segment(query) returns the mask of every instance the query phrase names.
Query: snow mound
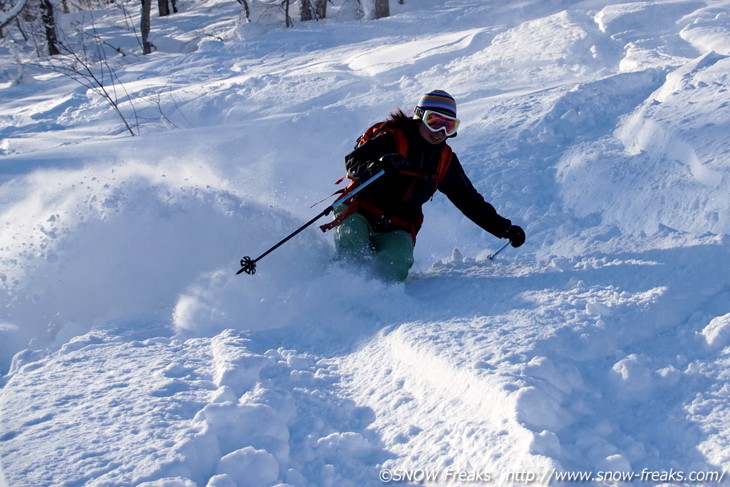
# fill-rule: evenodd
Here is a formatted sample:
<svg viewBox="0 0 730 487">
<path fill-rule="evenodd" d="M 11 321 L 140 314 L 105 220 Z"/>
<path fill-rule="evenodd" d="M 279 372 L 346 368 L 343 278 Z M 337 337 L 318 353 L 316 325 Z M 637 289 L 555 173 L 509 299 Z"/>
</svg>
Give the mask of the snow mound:
<svg viewBox="0 0 730 487">
<path fill-rule="evenodd" d="M 338 377 L 332 362 L 281 348 L 258 353 L 250 350 L 251 340 L 243 333 L 229 329 L 211 338 L 181 339 L 160 337 L 133 341 L 121 340 L 117 330 L 95 331 L 76 340 L 77 345 L 20 368 L 2 398 L 4 417 L 4 473 L 8 481 L 22 478 L 34 485 L 82 482 L 84 475 L 93 475 L 95 481 L 120 485 L 201 485 L 210 487 L 230 485 L 264 487 L 282 478 L 294 485 L 366 485 L 374 481 L 372 465 L 384 455 L 377 439 L 365 430 L 373 414 L 336 394 Z M 50 448 L 71 459 L 79 468 L 41 466 L 45 456 L 28 452 L 45 452 Z M 54 434 L 58 427 L 70 441 L 60 450 L 44 440 L 46 434 Z M 41 393 L 31 384 L 42 376 L 55 378 L 52 386 Z M 53 414 L 34 414 L 32 410 L 43 410 L 53 405 Z M 78 384 L 74 391 L 63 391 L 68 383 Z M 137 374 L 146 380 L 132 379 Z"/>
<path fill-rule="evenodd" d="M 0 361 L 6 368 L 17 348 L 29 345 L 36 349 L 61 346 L 69 339 L 100 324 L 139 315 L 154 315 L 163 320 L 168 319 L 159 311 L 176 306 L 189 310 L 190 306 L 179 295 L 182 286 L 223 274 L 232 276 L 237 268 L 235 257 L 245 248 L 262 248 L 268 242 L 248 229 L 275 232 L 295 223 L 273 210 L 236 194 L 202 162 L 163 161 L 155 165 L 133 161 L 101 167 L 36 172 L 5 185 L 7 205 L 2 209 L 2 217 L 8 226 L 0 237 L 0 285 L 4 289 L 0 303 L 8 313 L 0 331 L 3 335 L 3 354 Z M 304 262 L 316 262 L 325 256 L 321 240 L 307 246 L 301 239 L 282 253 L 293 252 Z M 256 289 L 256 283 L 238 278 L 237 285 Z M 272 257 L 271 266 L 276 267 L 277 259 Z"/>
<path fill-rule="evenodd" d="M 717 148 L 721 134 L 730 130 L 730 112 L 723 108 L 728 101 L 721 86 L 704 80 L 709 78 L 724 77 L 729 65 L 728 57 L 710 53 L 669 74 L 664 84 L 621 121 L 613 134 L 593 142 L 577 145 L 564 155 L 558 166 L 558 179 L 565 202 L 578 216 L 599 215 L 604 223 L 614 225 L 624 232 L 655 234 L 662 226 L 686 232 L 723 234 L 730 232 L 728 199 L 721 196 L 730 190 L 730 163 L 727 158 L 712 156 L 725 150 Z M 713 100 L 709 103 L 697 104 L 698 99 Z M 677 110 L 681 111 L 683 118 L 677 119 Z M 624 197 L 615 199 L 617 191 Z"/>
<path fill-rule="evenodd" d="M 730 345 L 730 314 L 724 315 L 713 318 L 707 326 L 700 332 L 706 341 L 708 347 L 712 350 L 719 350 Z"/>
</svg>

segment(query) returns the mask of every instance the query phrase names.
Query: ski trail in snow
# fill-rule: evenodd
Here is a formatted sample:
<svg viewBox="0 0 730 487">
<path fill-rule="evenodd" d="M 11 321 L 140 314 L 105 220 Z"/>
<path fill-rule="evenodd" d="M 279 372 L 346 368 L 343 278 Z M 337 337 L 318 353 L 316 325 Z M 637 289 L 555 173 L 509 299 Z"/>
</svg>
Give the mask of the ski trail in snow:
<svg viewBox="0 0 730 487">
<path fill-rule="evenodd" d="M 357 403 L 373 408 L 376 418 L 372 426 L 398 457 L 383 464 L 385 469 L 424 470 L 440 472 L 443 477 L 447 471 L 496 473 L 507 471 L 516 464 L 532 471 L 547 470 L 557 465 L 553 460 L 529 454 L 535 439 L 533 433 L 520 425 L 515 414 L 515 398 L 511 393 L 509 383 L 499 376 L 450 362 L 454 357 L 439 356 L 424 342 L 414 341 L 409 332 L 412 328 L 433 326 L 433 323 L 411 323 L 383 333 L 355 353 L 342 359 L 341 368 L 350 393 Z M 370 364 L 366 370 L 363 364 Z"/>
<path fill-rule="evenodd" d="M 691 455 L 694 468 L 707 470 L 727 460 L 717 452 L 717 443 L 727 444 L 724 433 L 713 434 L 712 441 L 702 440 L 722 414 L 701 421 L 696 413 L 726 393 L 719 389 L 703 393 L 703 385 L 715 381 L 725 359 L 719 357 L 716 366 L 701 371 L 695 364 L 706 362 L 708 351 L 727 343 L 726 320 L 728 288 L 720 280 L 714 290 L 701 290 L 692 283 L 716 281 L 712 273 L 722 273 L 729 258 L 722 248 L 712 245 L 679 251 L 659 251 L 619 257 L 586 256 L 573 262 L 558 259 L 544 266 L 515 263 L 500 266 L 468 262 L 437 263 L 429 273 L 413 282 L 413 295 L 442 306 L 451 319 L 412 321 L 386 328 L 339 362 L 350 394 L 360 404 L 376 411 L 373 427 L 398 456 L 384 465 L 388 468 L 493 472 L 504 480 L 520 464 L 535 472 L 580 469 L 630 470 L 636 462 L 658 468 L 678 467 L 691 457 L 678 444 L 693 444 L 708 449 L 707 457 Z M 682 286 L 665 287 L 667 273 L 682 275 Z M 683 356 L 672 355 L 676 343 L 687 342 L 688 348 Z M 641 350 L 658 347 L 668 352 L 647 357 Z M 450 293 L 450 276 L 458 276 L 458 292 Z M 693 265 L 698 254 L 703 255 L 704 269 Z M 668 415 L 657 417 L 654 412 L 660 403 Z M 490 455 L 485 457 L 479 448 L 490 444 Z M 439 316 L 434 309 L 424 315 Z M 695 309 L 688 316 L 680 310 Z M 631 336 L 626 331 L 639 327 Z M 695 404 L 686 402 L 696 395 Z"/>
</svg>

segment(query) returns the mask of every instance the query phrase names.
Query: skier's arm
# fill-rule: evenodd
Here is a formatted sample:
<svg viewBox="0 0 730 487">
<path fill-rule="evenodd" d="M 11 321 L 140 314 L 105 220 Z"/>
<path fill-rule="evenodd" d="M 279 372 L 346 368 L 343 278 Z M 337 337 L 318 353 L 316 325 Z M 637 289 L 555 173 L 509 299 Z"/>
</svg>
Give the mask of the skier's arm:
<svg viewBox="0 0 730 487">
<path fill-rule="evenodd" d="M 361 182 L 368 179 L 376 173 L 380 171 L 381 167 L 376 163 L 383 155 L 395 153 L 397 149 L 395 141 L 393 137 L 390 133 L 385 132 L 374 138 L 369 140 L 361 146 L 355 149 L 345 157 L 345 167 L 349 176 L 354 179 Z"/>
<path fill-rule="evenodd" d="M 511 225 L 511 221 L 499 215 L 494 207 L 484 200 L 483 196 L 475 189 L 465 173 L 456 155 L 454 154 L 450 165 L 439 188 L 460 211 L 480 227 L 499 238 L 506 238 Z"/>
</svg>

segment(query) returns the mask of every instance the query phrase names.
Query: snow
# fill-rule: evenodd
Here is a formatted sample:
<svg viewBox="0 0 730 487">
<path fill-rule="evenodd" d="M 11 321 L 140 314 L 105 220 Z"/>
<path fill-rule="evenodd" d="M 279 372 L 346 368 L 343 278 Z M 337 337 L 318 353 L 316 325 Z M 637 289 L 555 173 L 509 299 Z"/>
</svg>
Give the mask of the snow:
<svg viewBox="0 0 730 487">
<path fill-rule="evenodd" d="M 94 12 L 93 24 L 128 54 L 108 55 L 126 92 L 118 105 L 139 135 L 131 137 L 109 105 L 98 94 L 28 61 L 20 69 L 14 61 L 27 54 L 7 39 L 0 47 L 0 486 L 373 486 L 391 482 L 407 485 L 570 483 L 562 474 L 589 473 L 590 485 L 713 485 L 730 470 L 730 2 L 723 0 L 493 2 L 468 0 L 393 2 L 391 18 L 356 20 L 352 1 L 334 1 L 330 18 L 285 29 L 275 9 L 256 10 L 245 24 L 237 1 L 179 2 L 181 13 L 153 21 L 152 41 L 158 50 L 145 57 L 126 28 L 123 6 Z M 501 213 L 526 228 L 527 244 L 488 258 L 503 243 L 467 221 L 442 195 L 425 206 L 426 221 L 416 246 L 416 264 L 406 283 L 388 285 L 334 259 L 333 242 L 314 225 L 260 261 L 255 275 L 234 275 L 244 254 L 255 258 L 323 209 L 310 206 L 335 190 L 345 155 L 365 128 L 398 107 L 410 110 L 422 92 L 443 88 L 456 96 L 463 128 L 451 143 L 474 184 Z"/>
</svg>

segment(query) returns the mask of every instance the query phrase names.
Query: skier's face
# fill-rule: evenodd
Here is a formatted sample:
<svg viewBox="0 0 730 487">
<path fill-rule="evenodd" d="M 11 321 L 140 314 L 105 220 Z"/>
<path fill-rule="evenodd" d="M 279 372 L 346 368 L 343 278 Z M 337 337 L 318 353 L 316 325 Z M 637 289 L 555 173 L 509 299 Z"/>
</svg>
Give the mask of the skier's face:
<svg viewBox="0 0 730 487">
<path fill-rule="evenodd" d="M 422 137 L 429 143 L 434 145 L 439 144 L 444 142 L 447 136 L 443 130 L 437 132 L 433 132 L 426 127 L 425 123 L 422 122 L 419 127 L 419 132 Z"/>
</svg>

